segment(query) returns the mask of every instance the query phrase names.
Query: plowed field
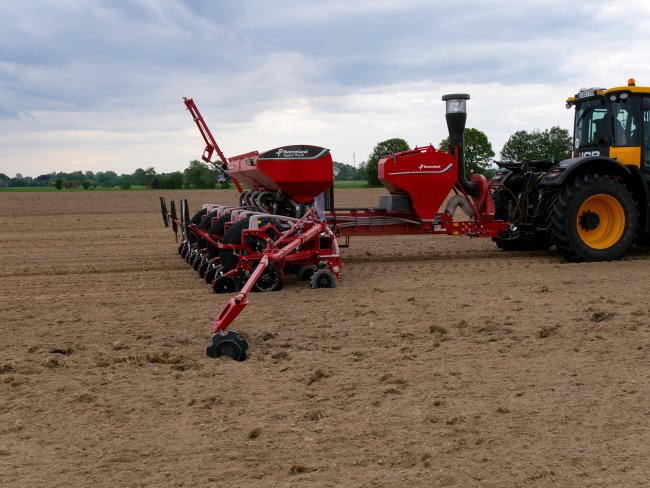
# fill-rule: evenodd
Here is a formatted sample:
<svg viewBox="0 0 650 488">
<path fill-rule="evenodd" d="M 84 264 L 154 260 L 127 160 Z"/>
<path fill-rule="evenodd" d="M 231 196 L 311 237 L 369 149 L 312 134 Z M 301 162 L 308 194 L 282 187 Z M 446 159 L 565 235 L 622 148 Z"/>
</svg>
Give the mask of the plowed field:
<svg viewBox="0 0 650 488">
<path fill-rule="evenodd" d="M 649 486 L 650 470 L 650 249 L 636 247 L 622 262 L 567 264 L 554 252 L 508 254 L 497 250 L 490 240 L 438 237 L 357 238 L 343 251 L 344 275 L 336 289 L 310 290 L 303 282 L 289 281 L 282 292 L 251 295 L 251 303 L 232 327 L 251 340 L 250 358 L 244 363 L 205 357 L 211 321 L 227 298 L 215 294 L 177 254 L 172 232 L 162 226 L 156 192 L 67 192 L 59 193 L 0 193 L 0 308 L 0 487 L 108 487 L 225 486 L 394 487 Z M 380 190 L 336 190 L 339 206 L 375 206 Z M 203 203 L 235 203 L 234 191 L 186 192 L 193 210 Z M 182 196 L 180 192 L 161 192 L 169 198 Z"/>
</svg>

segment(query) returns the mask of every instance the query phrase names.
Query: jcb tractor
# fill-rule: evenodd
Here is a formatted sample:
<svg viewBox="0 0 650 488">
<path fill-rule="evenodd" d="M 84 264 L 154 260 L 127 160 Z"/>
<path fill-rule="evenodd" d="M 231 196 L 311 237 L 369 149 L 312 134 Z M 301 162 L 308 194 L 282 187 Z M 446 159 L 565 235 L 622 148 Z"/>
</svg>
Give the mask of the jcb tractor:
<svg viewBox="0 0 650 488">
<path fill-rule="evenodd" d="M 509 231 L 494 239 L 498 247 L 507 250 L 549 249 L 553 244 L 568 261 L 607 261 L 621 258 L 635 242 L 646 240 L 650 231 L 649 193 L 650 169 L 650 87 L 637 87 L 634 79 L 629 79 L 627 85 L 608 89 L 602 88 L 581 89 L 575 96 L 567 98 L 567 108 L 575 108 L 573 147 L 570 158 L 562 161 L 525 161 L 514 163 L 503 163 L 490 183 L 496 206 L 496 217 L 516 224 Z"/>
</svg>

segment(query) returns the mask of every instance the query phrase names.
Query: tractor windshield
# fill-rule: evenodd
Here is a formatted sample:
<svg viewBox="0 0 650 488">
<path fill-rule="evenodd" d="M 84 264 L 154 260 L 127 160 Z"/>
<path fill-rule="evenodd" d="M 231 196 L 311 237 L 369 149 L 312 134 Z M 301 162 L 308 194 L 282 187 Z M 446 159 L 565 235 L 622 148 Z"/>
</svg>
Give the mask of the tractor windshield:
<svg viewBox="0 0 650 488">
<path fill-rule="evenodd" d="M 574 146 L 576 149 L 586 147 L 603 146 L 608 146 L 611 138 L 611 125 L 609 117 L 607 117 L 607 108 L 605 100 L 597 98 L 580 102 L 576 107 L 576 112 L 574 136 Z"/>
</svg>

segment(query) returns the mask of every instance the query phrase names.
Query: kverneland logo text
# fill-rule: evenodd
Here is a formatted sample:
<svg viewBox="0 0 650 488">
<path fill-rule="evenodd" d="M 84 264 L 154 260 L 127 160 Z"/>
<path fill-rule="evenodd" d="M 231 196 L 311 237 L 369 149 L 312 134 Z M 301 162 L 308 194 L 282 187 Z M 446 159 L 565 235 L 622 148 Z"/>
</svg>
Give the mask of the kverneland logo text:
<svg viewBox="0 0 650 488">
<path fill-rule="evenodd" d="M 276 156 L 284 158 L 299 158 L 307 156 L 308 152 L 308 149 L 303 149 L 289 150 L 280 148 L 276 153 Z"/>
</svg>

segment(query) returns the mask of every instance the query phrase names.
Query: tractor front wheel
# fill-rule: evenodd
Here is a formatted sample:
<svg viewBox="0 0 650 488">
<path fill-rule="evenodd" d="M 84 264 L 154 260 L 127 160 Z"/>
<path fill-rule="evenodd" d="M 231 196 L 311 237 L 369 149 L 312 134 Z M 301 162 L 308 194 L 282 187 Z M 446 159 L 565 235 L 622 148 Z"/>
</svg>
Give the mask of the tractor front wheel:
<svg viewBox="0 0 650 488">
<path fill-rule="evenodd" d="M 621 258 L 634 242 L 638 227 L 638 213 L 633 196 L 623 185 L 605 175 L 589 174 L 577 178 L 564 187 L 557 196 L 550 217 L 550 227 L 554 243 L 561 254 L 569 261 L 609 261 Z"/>
</svg>

